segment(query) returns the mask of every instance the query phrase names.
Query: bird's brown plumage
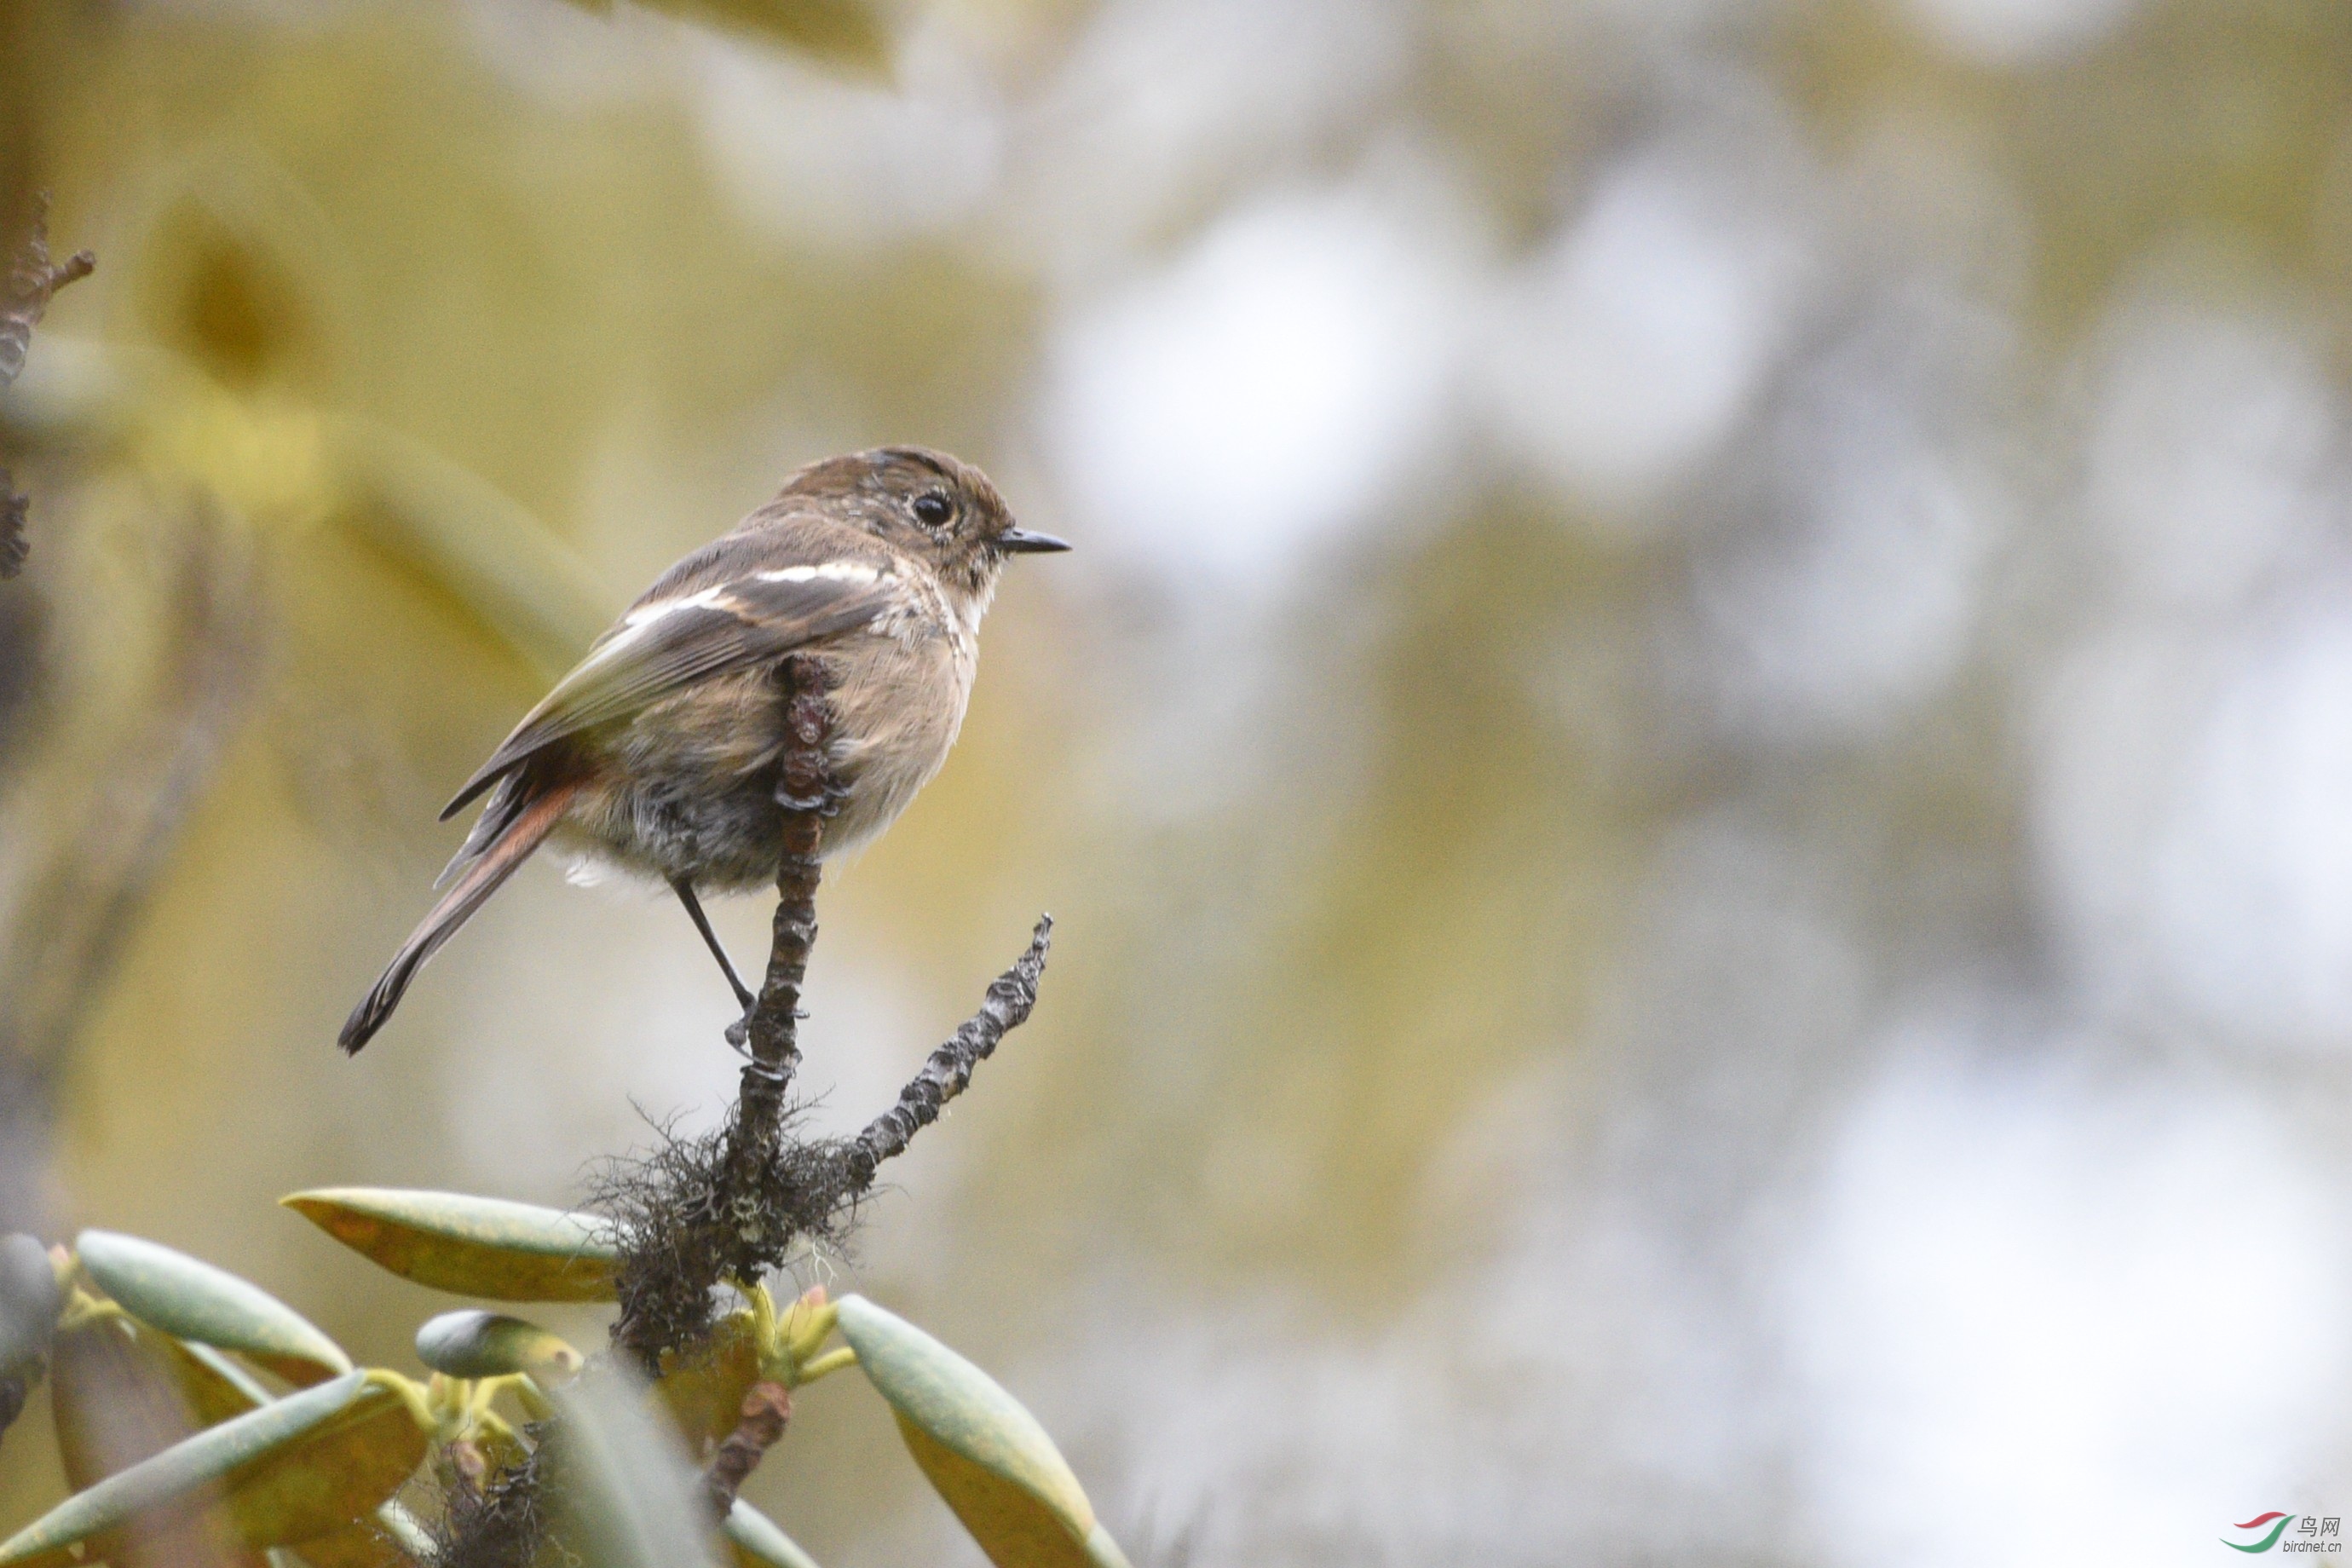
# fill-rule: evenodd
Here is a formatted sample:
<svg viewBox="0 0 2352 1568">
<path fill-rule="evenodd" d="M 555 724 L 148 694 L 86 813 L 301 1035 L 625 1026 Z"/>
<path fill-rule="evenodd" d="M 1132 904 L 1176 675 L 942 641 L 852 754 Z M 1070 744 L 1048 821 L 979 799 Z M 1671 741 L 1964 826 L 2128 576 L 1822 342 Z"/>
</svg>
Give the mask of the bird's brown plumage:
<svg viewBox="0 0 2352 1568">
<path fill-rule="evenodd" d="M 519 724 L 453 799 L 444 817 L 488 792 L 482 816 L 441 878 L 447 889 L 344 1026 L 341 1045 L 355 1052 L 386 1020 L 417 970 L 544 839 L 678 885 L 730 891 L 772 879 L 782 845 L 773 777 L 784 738 L 776 670 L 788 653 L 822 658 L 831 678 L 832 770 L 845 799 L 823 837 L 827 856 L 853 847 L 881 832 L 940 766 L 960 728 L 977 663 L 977 632 L 1006 553 L 1062 545 L 1020 531 L 986 476 L 944 454 L 898 447 L 829 459 L 804 468 L 733 531 L 674 564 Z"/>
</svg>

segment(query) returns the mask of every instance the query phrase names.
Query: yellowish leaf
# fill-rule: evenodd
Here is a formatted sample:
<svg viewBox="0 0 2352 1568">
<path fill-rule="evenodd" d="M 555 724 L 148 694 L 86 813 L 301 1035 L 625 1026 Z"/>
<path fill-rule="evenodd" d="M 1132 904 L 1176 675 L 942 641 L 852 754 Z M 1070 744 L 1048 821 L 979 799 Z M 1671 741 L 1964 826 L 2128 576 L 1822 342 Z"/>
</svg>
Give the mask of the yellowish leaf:
<svg viewBox="0 0 2352 1568">
<path fill-rule="evenodd" d="M 908 1450 L 940 1496 L 998 1568 L 1122 1568 L 1125 1563 L 1063 1457 L 1034 1416 L 984 1373 L 928 1334 L 861 1297 L 853 1295 L 840 1300 L 838 1325 L 867 1378 L 891 1405 Z"/>
<path fill-rule="evenodd" d="M 1067 1520 L 1033 1493 L 1008 1481 L 1001 1473 L 977 1465 L 898 1413 L 896 1420 L 906 1447 L 935 1489 L 997 1568 L 1086 1568 L 1087 1557 L 1082 1535 L 1074 1533 Z"/>
<path fill-rule="evenodd" d="M 592 1216 L 497 1199 L 428 1191 L 348 1188 L 298 1193 L 280 1201 L 394 1274 L 451 1293 L 509 1301 L 591 1301 L 614 1300 L 613 1269 L 618 1255 L 611 1225 Z"/>
<path fill-rule="evenodd" d="M 168 1525 L 216 1510 L 236 1539 L 254 1549 L 297 1543 L 339 1531 L 371 1514 L 414 1473 L 425 1456 L 428 1428 L 418 1405 L 383 1375 L 353 1372 L 196 1434 L 76 1494 L 0 1547 L 0 1568 L 61 1568 L 88 1557 L 117 1554 L 146 1527 Z"/>
<path fill-rule="evenodd" d="M 665 1405 L 693 1454 L 700 1456 L 708 1445 L 720 1441 L 735 1427 L 745 1394 L 760 1375 L 760 1346 L 752 1313 L 737 1311 L 719 1321 L 708 1340 L 684 1352 L 674 1352 L 665 1357 L 662 1375 L 654 1387 L 654 1395 Z"/>
<path fill-rule="evenodd" d="M 352 502 L 341 514 L 344 524 L 452 594 L 490 630 L 552 676 L 569 668 L 609 623 L 618 603 L 577 554 L 529 510 L 482 478 L 396 430 L 353 416 L 333 426 L 337 455 Z"/>
<path fill-rule="evenodd" d="M 298 1551 L 301 1561 L 311 1568 L 410 1568 L 432 1562 L 433 1542 L 421 1525 L 398 1502 L 387 1502 L 367 1520 L 301 1543 Z"/>
</svg>

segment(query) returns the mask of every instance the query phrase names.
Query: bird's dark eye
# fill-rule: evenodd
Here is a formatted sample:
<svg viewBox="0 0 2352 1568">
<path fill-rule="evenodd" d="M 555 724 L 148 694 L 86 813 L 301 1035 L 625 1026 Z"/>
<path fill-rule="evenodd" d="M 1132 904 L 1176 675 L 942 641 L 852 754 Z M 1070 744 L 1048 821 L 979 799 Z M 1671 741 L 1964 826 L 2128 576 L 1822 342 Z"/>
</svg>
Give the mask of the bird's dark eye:
<svg viewBox="0 0 2352 1568">
<path fill-rule="evenodd" d="M 954 507 L 950 497 L 944 491 L 931 490 L 919 495 L 913 502 L 913 510 L 919 521 L 928 527 L 937 528 L 946 523 L 953 516 Z"/>
</svg>

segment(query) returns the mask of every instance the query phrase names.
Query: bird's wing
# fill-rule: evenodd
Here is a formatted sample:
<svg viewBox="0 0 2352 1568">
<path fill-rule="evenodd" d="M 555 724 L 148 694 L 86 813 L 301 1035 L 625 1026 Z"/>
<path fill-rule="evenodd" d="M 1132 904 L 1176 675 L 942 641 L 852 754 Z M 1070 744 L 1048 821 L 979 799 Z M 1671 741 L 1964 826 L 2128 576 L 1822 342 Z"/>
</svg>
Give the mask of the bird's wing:
<svg viewBox="0 0 2352 1568">
<path fill-rule="evenodd" d="M 866 624 L 897 601 L 897 581 L 889 567 L 869 559 L 837 559 L 742 571 L 694 585 L 663 584 L 628 612 L 521 721 L 440 815 L 446 819 L 542 748 L 586 729 L 627 718 L 698 678 L 768 658 Z"/>
</svg>

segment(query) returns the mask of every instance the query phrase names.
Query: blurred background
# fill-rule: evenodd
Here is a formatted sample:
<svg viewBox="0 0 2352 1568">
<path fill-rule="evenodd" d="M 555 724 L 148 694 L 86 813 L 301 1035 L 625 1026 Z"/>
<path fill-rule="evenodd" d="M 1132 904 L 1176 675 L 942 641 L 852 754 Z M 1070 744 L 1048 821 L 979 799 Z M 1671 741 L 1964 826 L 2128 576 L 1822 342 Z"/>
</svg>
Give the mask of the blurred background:
<svg viewBox="0 0 2352 1568">
<path fill-rule="evenodd" d="M 873 1204 L 858 1251 L 804 1270 L 898 1309 L 976 1358 L 1039 1411 L 1139 1563 L 1422 1564 L 2211 1563 L 2229 1523 L 2264 1510 L 2352 1513 L 2352 12 L 2322 0 L 1108 0 L 578 10 L 554 0 L 18 0 L 0 9 L 0 195 L 13 236 L 45 187 L 59 248 L 95 247 L 99 273 L 59 297 L 0 414 L 6 458 L 34 500 L 30 568 L 0 598 L 0 1222 L 132 1230 L 238 1268 L 388 1365 L 440 1299 L 374 1271 L 272 1202 L 306 1185 L 440 1185 L 562 1204 L 654 1119 L 707 1127 L 732 1089 L 729 995 L 671 903 L 531 866 L 433 966 L 384 1037 L 350 1063 L 331 1044 L 458 836 L 437 805 L 614 609 L 810 458 L 891 440 L 942 445 L 989 468 L 1023 517 L 1079 548 L 1009 574 L 965 735 L 946 771 L 887 840 L 827 879 L 804 1074 L 824 1127 L 862 1124 L 1051 910 L 1061 921 L 1043 1006 Z M 860 1388 L 821 1385 L 750 1491 L 829 1565 L 979 1563 Z M 60 1485 L 38 1404 L 0 1445 L 0 1529 L 46 1508 Z M 747 961 L 763 948 L 766 906 L 719 911 Z"/>
</svg>

